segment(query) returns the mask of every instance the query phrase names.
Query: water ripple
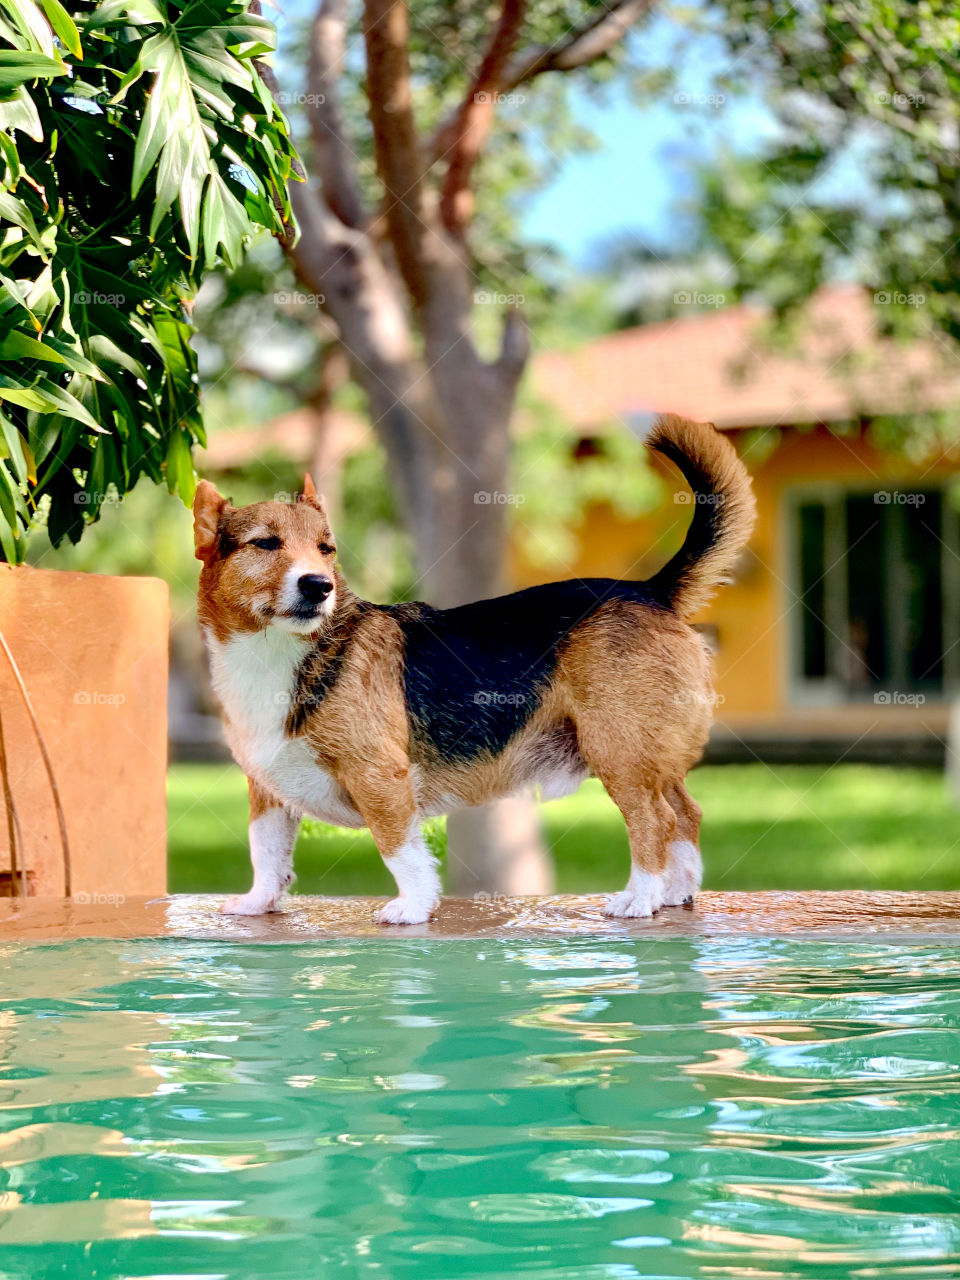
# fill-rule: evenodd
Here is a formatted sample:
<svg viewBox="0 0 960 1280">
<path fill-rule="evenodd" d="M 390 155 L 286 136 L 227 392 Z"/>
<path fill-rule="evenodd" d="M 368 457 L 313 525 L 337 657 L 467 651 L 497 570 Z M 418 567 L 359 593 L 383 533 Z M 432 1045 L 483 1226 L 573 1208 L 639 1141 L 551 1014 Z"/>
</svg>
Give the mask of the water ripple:
<svg viewBox="0 0 960 1280">
<path fill-rule="evenodd" d="M 529 942 L 397 940 L 276 947 L 163 941 L 1 949 L 0 980 L 10 996 L 0 1005 L 0 1278 L 14 1280 L 65 1276 L 306 1280 L 334 1275 L 440 1280 L 530 1276 L 546 1280 L 664 1280 L 736 1277 L 770 1280 L 960 1277 L 960 951 L 950 945 L 760 938 L 556 939 Z"/>
</svg>

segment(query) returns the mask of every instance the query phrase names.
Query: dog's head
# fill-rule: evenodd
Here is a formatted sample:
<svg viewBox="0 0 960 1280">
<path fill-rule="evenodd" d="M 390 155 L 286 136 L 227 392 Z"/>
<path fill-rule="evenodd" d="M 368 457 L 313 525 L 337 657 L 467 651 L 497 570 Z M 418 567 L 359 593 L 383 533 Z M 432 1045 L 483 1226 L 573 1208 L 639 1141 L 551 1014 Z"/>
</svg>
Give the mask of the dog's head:
<svg viewBox="0 0 960 1280">
<path fill-rule="evenodd" d="M 203 562 L 199 590 L 201 620 L 219 633 L 262 630 L 270 626 L 302 636 L 318 631 L 336 608 L 340 578 L 336 566 L 336 548 L 323 503 L 308 474 L 301 495 L 294 501 L 268 501 L 234 509 L 208 480 L 199 482 L 194 503 L 195 554 Z"/>
</svg>

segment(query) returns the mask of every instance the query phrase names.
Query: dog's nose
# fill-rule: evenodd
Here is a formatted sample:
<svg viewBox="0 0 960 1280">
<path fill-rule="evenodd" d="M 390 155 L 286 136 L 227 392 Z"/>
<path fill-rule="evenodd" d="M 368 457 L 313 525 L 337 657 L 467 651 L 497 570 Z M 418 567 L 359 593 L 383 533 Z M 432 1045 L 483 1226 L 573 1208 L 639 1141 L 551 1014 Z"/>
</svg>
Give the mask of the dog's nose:
<svg viewBox="0 0 960 1280">
<path fill-rule="evenodd" d="M 313 604 L 318 604 L 327 598 L 333 589 L 333 583 L 331 579 L 323 575 L 317 574 L 306 574 L 299 577 L 298 582 L 299 592 L 306 601 Z"/>
</svg>

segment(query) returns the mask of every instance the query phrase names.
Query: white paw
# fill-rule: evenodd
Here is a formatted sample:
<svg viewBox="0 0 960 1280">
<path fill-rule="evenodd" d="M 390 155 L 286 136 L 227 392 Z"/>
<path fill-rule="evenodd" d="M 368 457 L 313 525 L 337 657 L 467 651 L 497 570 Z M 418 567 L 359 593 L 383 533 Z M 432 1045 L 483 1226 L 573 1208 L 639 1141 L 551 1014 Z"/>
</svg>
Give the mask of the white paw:
<svg viewBox="0 0 960 1280">
<path fill-rule="evenodd" d="M 427 922 L 437 905 L 435 901 L 420 900 L 408 897 L 398 897 L 389 901 L 377 913 L 375 919 L 379 924 L 418 924 Z"/>
<path fill-rule="evenodd" d="M 681 905 L 688 902 L 692 902 L 701 885 L 703 868 L 701 853 L 691 841 L 673 841 L 669 849 L 669 861 L 664 876 L 664 905 Z"/>
<path fill-rule="evenodd" d="M 222 904 L 220 911 L 224 914 L 235 915 L 256 916 L 270 913 L 279 910 L 277 899 L 250 892 L 241 896 L 230 897 Z"/>
<path fill-rule="evenodd" d="M 633 869 L 627 887 L 622 891 L 609 897 L 603 912 L 609 916 L 624 918 L 647 917 L 653 916 L 665 903 L 663 875 L 649 873 Z"/>
</svg>

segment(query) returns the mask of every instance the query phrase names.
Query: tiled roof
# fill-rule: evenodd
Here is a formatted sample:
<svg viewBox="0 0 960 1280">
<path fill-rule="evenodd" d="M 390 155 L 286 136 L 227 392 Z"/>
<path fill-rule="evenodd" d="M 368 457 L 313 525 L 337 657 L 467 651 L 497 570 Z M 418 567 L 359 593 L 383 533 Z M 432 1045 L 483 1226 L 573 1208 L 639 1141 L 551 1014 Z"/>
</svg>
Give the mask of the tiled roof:
<svg viewBox="0 0 960 1280">
<path fill-rule="evenodd" d="M 637 426 L 656 413 L 670 411 L 729 427 L 841 422 L 867 416 L 960 405 L 960 359 L 944 337 L 928 327 L 921 338 L 905 343 L 878 335 L 884 311 L 883 301 L 857 286 L 836 286 L 822 290 L 812 298 L 794 343 L 772 346 L 768 313 L 755 306 L 740 305 L 612 333 L 571 352 L 540 351 L 533 364 L 533 387 L 540 396 L 558 406 L 577 427 L 594 429 L 618 423 Z"/>
</svg>

